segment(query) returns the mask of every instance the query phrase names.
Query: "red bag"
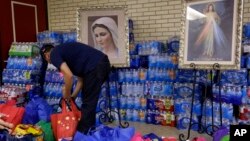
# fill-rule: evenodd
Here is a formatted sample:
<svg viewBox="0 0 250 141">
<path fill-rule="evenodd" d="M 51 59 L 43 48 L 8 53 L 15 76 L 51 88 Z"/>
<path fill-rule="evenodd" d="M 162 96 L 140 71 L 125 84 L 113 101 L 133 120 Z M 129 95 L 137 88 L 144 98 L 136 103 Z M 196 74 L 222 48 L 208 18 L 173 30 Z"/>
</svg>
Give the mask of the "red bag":
<svg viewBox="0 0 250 141">
<path fill-rule="evenodd" d="M 75 134 L 77 125 L 81 117 L 81 113 L 77 108 L 75 104 L 72 100 L 70 101 L 71 111 L 67 109 L 66 108 L 66 101 L 64 100 L 62 100 L 62 112 L 60 113 L 52 114 L 51 117 L 51 122 L 54 135 L 57 140 L 64 139 L 72 139 L 72 138 L 74 135 Z"/>
<path fill-rule="evenodd" d="M 16 125 L 20 124 L 22 120 L 25 109 L 22 107 L 17 107 L 15 106 L 15 102 L 11 101 L 8 102 L 3 104 L 0 104 L 0 113 L 2 117 L 1 118 L 3 121 L 11 123 L 14 125 L 13 129 L 15 129 Z"/>
</svg>

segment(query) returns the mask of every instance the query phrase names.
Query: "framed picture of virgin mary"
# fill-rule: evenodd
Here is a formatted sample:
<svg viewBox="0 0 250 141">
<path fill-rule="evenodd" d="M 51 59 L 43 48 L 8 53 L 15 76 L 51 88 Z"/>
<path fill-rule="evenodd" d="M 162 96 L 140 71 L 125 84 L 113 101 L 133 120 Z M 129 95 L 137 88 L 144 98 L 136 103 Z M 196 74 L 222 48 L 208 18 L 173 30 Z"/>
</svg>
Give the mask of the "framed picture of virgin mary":
<svg viewBox="0 0 250 141">
<path fill-rule="evenodd" d="M 110 61 L 111 65 L 118 67 L 127 67 L 129 64 L 129 53 L 128 30 L 128 23 L 127 12 L 126 7 L 91 7 L 79 8 L 77 12 L 78 18 L 78 40 L 95 48 L 101 51 L 107 55 Z"/>
</svg>

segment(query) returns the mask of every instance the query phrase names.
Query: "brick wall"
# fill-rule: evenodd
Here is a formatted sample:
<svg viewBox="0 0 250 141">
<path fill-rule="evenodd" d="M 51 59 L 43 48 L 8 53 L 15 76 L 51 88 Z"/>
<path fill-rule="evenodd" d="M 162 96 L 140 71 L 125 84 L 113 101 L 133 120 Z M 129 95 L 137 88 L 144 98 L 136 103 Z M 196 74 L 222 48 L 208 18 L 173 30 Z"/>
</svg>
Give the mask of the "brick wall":
<svg viewBox="0 0 250 141">
<path fill-rule="evenodd" d="M 62 31 L 71 30 L 76 28 L 76 8 L 83 6 L 100 6 L 107 5 L 105 6 L 123 5 L 127 5 L 128 9 L 128 17 L 134 21 L 134 29 L 135 27 L 134 33 L 136 41 L 148 40 L 158 40 L 165 41 L 171 36 L 175 35 L 179 35 L 182 7 L 182 0 L 48 0 L 49 25 L 50 30 L 58 31 L 58 30 Z M 243 23 L 250 22 L 250 0 L 244 0 Z"/>
</svg>

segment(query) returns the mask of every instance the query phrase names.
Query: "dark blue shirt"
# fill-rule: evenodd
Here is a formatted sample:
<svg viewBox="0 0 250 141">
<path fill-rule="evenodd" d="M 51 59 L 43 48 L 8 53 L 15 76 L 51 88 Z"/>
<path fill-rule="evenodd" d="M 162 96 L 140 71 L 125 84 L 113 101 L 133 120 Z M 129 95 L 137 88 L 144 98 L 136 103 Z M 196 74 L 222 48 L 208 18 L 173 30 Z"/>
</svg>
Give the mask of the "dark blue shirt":
<svg viewBox="0 0 250 141">
<path fill-rule="evenodd" d="M 98 63 L 105 55 L 105 54 L 98 50 L 94 48 L 84 44 L 75 42 L 73 43 L 67 43 L 56 46 L 51 52 L 50 56 L 51 62 L 59 71 L 60 69 L 60 67 L 63 62 L 65 62 L 68 66 L 74 75 L 81 77 L 82 77 L 88 72 L 94 69 Z"/>
</svg>

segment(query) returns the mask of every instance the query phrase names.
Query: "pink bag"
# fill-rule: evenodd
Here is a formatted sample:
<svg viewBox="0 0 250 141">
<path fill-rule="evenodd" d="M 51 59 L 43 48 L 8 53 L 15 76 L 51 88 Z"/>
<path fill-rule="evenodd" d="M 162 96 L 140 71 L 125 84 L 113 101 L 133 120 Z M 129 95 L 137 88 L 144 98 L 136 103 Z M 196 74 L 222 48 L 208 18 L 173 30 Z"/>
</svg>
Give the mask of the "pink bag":
<svg viewBox="0 0 250 141">
<path fill-rule="evenodd" d="M 143 137 L 142 139 L 142 134 L 140 132 L 136 132 L 130 141 L 144 141 Z"/>
</svg>

